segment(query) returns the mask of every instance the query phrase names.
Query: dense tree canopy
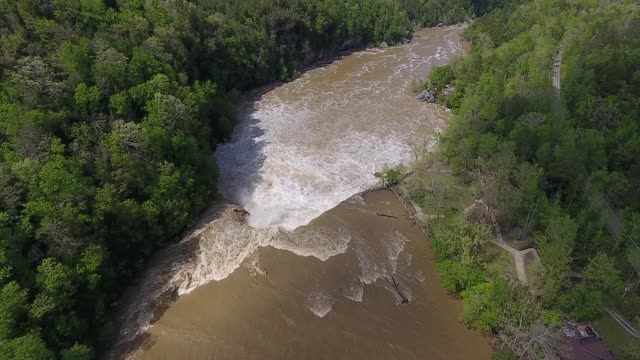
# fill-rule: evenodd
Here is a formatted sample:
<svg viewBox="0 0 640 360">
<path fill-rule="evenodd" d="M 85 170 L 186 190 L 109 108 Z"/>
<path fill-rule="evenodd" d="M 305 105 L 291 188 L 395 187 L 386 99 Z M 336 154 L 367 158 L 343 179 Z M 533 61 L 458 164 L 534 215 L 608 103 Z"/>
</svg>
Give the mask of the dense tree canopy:
<svg viewBox="0 0 640 360">
<path fill-rule="evenodd" d="M 468 20 L 472 18 L 476 15 L 481 15 L 494 8 L 500 7 L 508 0 L 397 0 L 407 12 L 407 14 L 414 24 L 421 26 L 434 26 L 442 24 L 446 25 Z"/>
<path fill-rule="evenodd" d="M 640 210 L 640 58 L 640 7 L 634 1 L 550 0 L 509 1 L 504 7 L 494 9 L 476 21 L 466 31 L 464 36 L 474 44 L 470 54 L 445 67 L 434 70 L 429 85 L 439 91 L 446 84 L 452 84 L 455 92 L 439 97 L 439 101 L 453 109 L 454 115 L 450 126 L 442 136 L 442 154 L 460 175 L 478 177 L 482 197 L 493 210 L 505 234 L 518 229 L 516 240 L 527 238 L 539 251 L 543 266 L 534 270 L 533 290 L 542 307 L 555 311 L 564 311 L 569 317 L 580 320 L 598 319 L 604 305 L 616 305 L 631 319 L 640 319 L 638 288 L 624 295 L 623 280 L 638 280 L 626 257 L 640 242 L 637 229 Z M 495 322 L 492 296 L 499 284 L 487 285 L 483 283 L 465 291 L 465 322 L 486 331 L 508 333 L 508 328 Z"/>
</svg>

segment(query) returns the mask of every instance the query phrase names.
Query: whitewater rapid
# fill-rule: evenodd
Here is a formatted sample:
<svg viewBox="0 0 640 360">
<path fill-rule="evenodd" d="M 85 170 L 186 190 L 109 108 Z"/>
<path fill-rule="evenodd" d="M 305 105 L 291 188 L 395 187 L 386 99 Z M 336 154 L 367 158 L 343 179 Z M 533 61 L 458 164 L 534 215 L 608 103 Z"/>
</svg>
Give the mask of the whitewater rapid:
<svg viewBox="0 0 640 360">
<path fill-rule="evenodd" d="M 412 145 L 426 142 L 433 147 L 434 135 L 445 125 L 437 121 L 429 121 L 429 131 L 424 134 L 418 133 L 434 110 L 422 104 L 416 104 L 409 86 L 413 80 L 424 78 L 432 66 L 444 64 L 454 56 L 462 54 L 463 50 L 456 41 L 457 31 L 453 29 L 446 36 L 445 44 L 437 46 L 415 42 L 392 48 L 366 50 L 307 73 L 295 81 L 276 87 L 248 106 L 235 130 L 232 141 L 219 147 L 216 156 L 221 173 L 219 186 L 225 197 L 238 203 L 250 213 L 249 224 L 255 227 L 280 227 L 289 231 L 304 225 L 351 196 L 376 185 L 374 174 L 386 165 L 392 166 L 412 160 Z M 435 47 L 429 56 L 420 55 L 428 47 Z M 350 69 L 344 77 L 345 68 Z"/>
</svg>

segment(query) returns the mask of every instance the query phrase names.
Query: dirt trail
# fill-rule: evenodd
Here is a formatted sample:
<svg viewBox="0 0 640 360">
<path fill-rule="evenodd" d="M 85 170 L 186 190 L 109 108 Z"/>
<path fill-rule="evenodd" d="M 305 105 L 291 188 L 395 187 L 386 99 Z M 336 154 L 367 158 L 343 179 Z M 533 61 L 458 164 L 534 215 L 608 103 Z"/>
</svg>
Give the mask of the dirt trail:
<svg viewBox="0 0 640 360">
<path fill-rule="evenodd" d="M 516 267 L 517 276 L 520 282 L 523 286 L 529 286 L 529 280 L 526 271 L 526 259 L 529 254 L 540 264 L 540 259 L 536 249 L 532 248 L 520 251 L 509 245 L 504 239 L 501 231 L 494 214 L 489 207 L 488 210 L 496 232 L 496 237 L 490 239 L 492 242 L 507 251 L 513 256 Z"/>
</svg>

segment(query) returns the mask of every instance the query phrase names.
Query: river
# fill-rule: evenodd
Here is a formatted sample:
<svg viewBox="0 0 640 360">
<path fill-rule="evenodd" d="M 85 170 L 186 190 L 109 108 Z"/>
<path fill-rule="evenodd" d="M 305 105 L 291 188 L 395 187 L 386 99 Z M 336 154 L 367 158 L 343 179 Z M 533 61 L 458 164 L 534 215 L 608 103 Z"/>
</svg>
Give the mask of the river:
<svg viewBox="0 0 640 360">
<path fill-rule="evenodd" d="M 417 103 L 410 89 L 411 80 L 425 77 L 431 66 L 443 64 L 464 51 L 459 42 L 460 27 L 419 30 L 411 43 L 384 49 L 372 49 L 354 53 L 323 67 L 307 71 L 301 78 L 266 91 L 247 105 L 230 143 L 220 146 L 216 155 L 221 172 L 220 189 L 226 198 L 236 204 L 216 205 L 189 236 L 154 257 L 139 284 L 126 293 L 121 302 L 120 317 L 121 333 L 110 358 L 143 359 L 490 359 L 491 349 L 488 340 L 460 324 L 461 303 L 448 297 L 435 275 L 432 250 L 420 229 L 410 220 L 400 202 L 389 191 L 362 192 L 376 184 L 373 173 L 386 165 L 410 161 L 415 150 L 435 145 L 435 136 L 446 124 L 448 114 L 439 106 Z"/>
</svg>

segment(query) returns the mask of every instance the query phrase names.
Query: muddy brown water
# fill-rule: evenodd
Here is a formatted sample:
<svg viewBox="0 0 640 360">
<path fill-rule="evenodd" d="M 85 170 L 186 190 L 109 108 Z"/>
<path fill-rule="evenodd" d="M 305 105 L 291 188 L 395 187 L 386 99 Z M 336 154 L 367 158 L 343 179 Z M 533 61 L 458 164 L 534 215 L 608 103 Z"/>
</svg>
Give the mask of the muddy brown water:
<svg viewBox="0 0 640 360">
<path fill-rule="evenodd" d="M 241 205 L 222 204 L 178 244 L 157 255 L 138 285 L 125 295 L 119 319 L 122 327 L 117 344 L 107 358 L 161 359 L 490 359 L 492 351 L 488 340 L 459 322 L 462 304 L 446 294 L 435 274 L 432 250 L 426 238 L 390 191 L 361 192 L 375 184 L 374 171 L 385 165 L 411 160 L 412 148 L 432 146 L 435 133 L 445 125 L 448 114 L 437 106 L 417 103 L 409 89 L 411 79 L 423 77 L 434 64 L 443 64 L 463 51 L 458 39 L 460 28 L 443 28 L 420 31 L 412 43 L 398 47 L 354 53 L 328 66 L 312 70 L 296 81 L 274 88 L 250 105 L 230 144 L 224 145 L 216 155 L 222 171 L 221 188 L 226 197 Z M 402 305 L 402 296 L 410 301 Z"/>
</svg>

